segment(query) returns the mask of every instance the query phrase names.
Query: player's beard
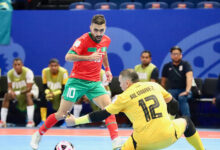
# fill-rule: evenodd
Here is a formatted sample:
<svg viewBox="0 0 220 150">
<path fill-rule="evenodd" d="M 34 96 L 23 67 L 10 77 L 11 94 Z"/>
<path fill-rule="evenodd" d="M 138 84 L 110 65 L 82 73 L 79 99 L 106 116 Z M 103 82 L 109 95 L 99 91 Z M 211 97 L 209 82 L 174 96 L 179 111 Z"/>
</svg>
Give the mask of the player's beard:
<svg viewBox="0 0 220 150">
<path fill-rule="evenodd" d="M 95 40 L 98 42 L 100 42 L 101 41 L 103 36 L 102 35 L 100 36 L 95 36 Z"/>
</svg>

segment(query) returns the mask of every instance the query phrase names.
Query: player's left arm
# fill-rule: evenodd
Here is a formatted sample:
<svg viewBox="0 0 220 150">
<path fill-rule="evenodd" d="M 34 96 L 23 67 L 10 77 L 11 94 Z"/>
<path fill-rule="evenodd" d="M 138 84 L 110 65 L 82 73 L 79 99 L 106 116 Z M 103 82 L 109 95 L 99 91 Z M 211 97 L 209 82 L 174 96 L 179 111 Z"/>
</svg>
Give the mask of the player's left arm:
<svg viewBox="0 0 220 150">
<path fill-rule="evenodd" d="M 103 110 L 92 112 L 88 114 L 78 118 L 76 118 L 72 115 L 69 112 L 66 118 L 66 122 L 68 126 L 78 125 L 81 124 L 85 124 L 94 122 L 98 122 L 103 120 L 110 116 L 112 114 L 118 114 L 118 113 L 123 111 L 126 106 L 126 105 L 123 101 L 122 97 L 118 96 L 117 95 L 117 99 L 114 102 L 110 104 Z M 64 117 L 65 119 L 65 116 Z"/>
<path fill-rule="evenodd" d="M 161 93 L 162 93 L 164 99 L 167 104 L 167 109 L 168 113 L 174 117 L 175 119 L 175 116 L 178 116 L 179 108 L 179 104 L 177 100 L 168 92 L 164 89 L 161 85 L 157 84 Z"/>
<path fill-rule="evenodd" d="M 32 88 L 34 81 L 34 75 L 32 71 L 30 70 L 28 70 L 26 74 L 26 80 L 27 86 L 26 84 L 26 89 L 22 90 L 21 93 L 22 94 L 24 94 L 30 92 Z"/>
<path fill-rule="evenodd" d="M 103 65 L 105 69 L 105 72 L 107 79 L 108 82 L 111 82 L 112 78 L 112 75 L 109 64 L 108 57 L 107 53 L 106 53 L 103 58 Z"/>
<path fill-rule="evenodd" d="M 193 73 L 194 72 L 190 71 L 186 73 L 186 89 L 187 95 L 188 95 L 191 89 L 192 85 L 193 75 Z"/>
<path fill-rule="evenodd" d="M 186 74 L 186 87 L 185 91 L 179 94 L 179 96 L 181 96 L 188 95 L 190 91 L 192 86 L 193 74 L 191 66 L 187 61 L 185 65 L 185 67 L 184 65 L 186 72 L 185 76 Z"/>
</svg>

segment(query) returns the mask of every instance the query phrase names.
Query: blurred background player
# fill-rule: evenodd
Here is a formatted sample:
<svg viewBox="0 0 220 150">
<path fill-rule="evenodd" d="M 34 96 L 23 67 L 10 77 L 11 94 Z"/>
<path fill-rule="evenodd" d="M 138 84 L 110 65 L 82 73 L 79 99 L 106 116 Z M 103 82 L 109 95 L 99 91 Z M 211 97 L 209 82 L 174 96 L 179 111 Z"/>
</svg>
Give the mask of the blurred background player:
<svg viewBox="0 0 220 150">
<path fill-rule="evenodd" d="M 49 63 L 48 67 L 43 69 L 42 72 L 42 81 L 44 89 L 43 92 L 40 97 L 41 101 L 41 109 L 40 107 L 41 119 L 42 120 L 38 125 L 39 128 L 43 124 L 46 119 L 47 115 L 47 109 L 49 113 L 50 114 L 55 112 L 58 110 L 60 103 L 61 96 L 65 85 L 68 79 L 68 74 L 67 70 L 59 65 L 59 61 L 56 59 L 54 58 L 50 60 Z"/>
<path fill-rule="evenodd" d="M 34 83 L 34 75 L 32 71 L 28 68 L 23 66 L 23 62 L 20 58 L 16 58 L 13 62 L 13 69 L 12 69 L 7 73 L 8 87 L 8 92 L 4 95 L 4 99 L 2 104 L 1 113 L 1 117 L 0 126 L 2 127 L 6 127 L 6 122 L 8 111 L 9 106 L 11 100 L 17 100 L 17 104 L 16 106 L 19 110 L 19 111 L 23 112 L 27 110 L 27 117 L 28 123 L 27 121 L 26 127 L 34 127 L 35 125 L 33 118 L 34 116 L 34 107 L 33 98 L 37 98 L 39 93 L 38 87 Z"/>
<path fill-rule="evenodd" d="M 109 82 L 106 75 L 105 70 L 101 69 L 100 76 L 100 77 L 102 84 L 109 95 L 111 98 L 111 91 L 109 86 Z"/>
<path fill-rule="evenodd" d="M 182 60 L 182 50 L 180 47 L 176 46 L 175 46 L 170 49 L 170 52 L 172 61 L 168 63 L 163 66 L 162 75 L 161 84 L 165 89 L 167 80 L 169 83 L 168 92 L 170 92 L 173 97 L 177 99 L 180 105 L 180 110 L 182 115 L 190 117 L 190 110 L 188 102 L 189 99 L 192 98 L 191 88 L 192 86 L 193 74 L 191 64 L 190 66 L 189 62 Z"/>
<path fill-rule="evenodd" d="M 100 81 L 100 73 L 102 65 L 104 66 L 108 82 L 112 81 L 112 76 L 109 65 L 107 53 L 107 49 L 111 41 L 109 37 L 104 34 L 106 29 L 106 21 L 104 16 L 99 14 L 93 16 L 90 27 L 91 32 L 86 33 L 76 40 L 71 48 L 65 57 L 66 61 L 74 62 L 73 68 L 64 90 L 61 101 L 60 106 L 57 112 L 48 116 L 45 122 L 32 136 L 31 142 L 30 144 L 33 149 L 37 149 L 42 135 L 50 128 L 54 126 L 59 120 L 63 120 L 68 111 L 72 110 L 72 105 L 77 101 L 85 94 L 88 98 L 88 99 L 92 100 L 102 109 L 103 109 L 112 102 L 105 89 Z M 111 114 L 105 121 L 107 127 L 109 131 L 112 142 L 113 150 L 121 146 L 121 141 L 118 135 L 118 128 L 115 116 Z"/>
<path fill-rule="evenodd" d="M 158 81 L 159 73 L 158 69 L 155 65 L 151 63 L 152 60 L 151 53 L 150 51 L 144 50 L 141 54 L 140 61 L 141 59 L 141 64 L 139 64 L 135 66 L 135 70 L 137 73 L 141 82 L 151 81 L 152 82 L 156 82 Z"/>
<path fill-rule="evenodd" d="M 83 116 L 79 118 L 76 118 L 72 115 L 67 115 L 66 119 L 67 125 L 75 125 L 88 123 L 92 122 L 96 122 L 104 119 L 112 114 L 117 114 L 120 112 L 124 112 L 133 124 L 133 128 L 134 130 L 132 134 L 124 144 L 121 148 L 121 150 L 155 150 L 164 148 L 169 146 L 176 142 L 181 136 L 182 136 L 183 132 L 187 140 L 196 150 L 205 150 L 202 143 L 198 133 L 195 128 L 195 127 L 190 118 L 186 117 L 181 118 L 173 120 L 170 120 L 168 114 L 167 109 L 167 105 L 173 105 L 172 110 L 168 110 L 172 114 L 178 112 L 178 106 L 176 102 L 178 103 L 169 93 L 158 84 L 153 82 L 139 82 L 138 75 L 133 69 L 127 69 L 120 72 L 119 78 L 120 86 L 124 92 L 122 94 L 118 95 L 116 100 L 105 108 L 104 110 L 93 112 L 88 115 Z M 177 108 L 175 112 L 172 111 Z"/>
</svg>

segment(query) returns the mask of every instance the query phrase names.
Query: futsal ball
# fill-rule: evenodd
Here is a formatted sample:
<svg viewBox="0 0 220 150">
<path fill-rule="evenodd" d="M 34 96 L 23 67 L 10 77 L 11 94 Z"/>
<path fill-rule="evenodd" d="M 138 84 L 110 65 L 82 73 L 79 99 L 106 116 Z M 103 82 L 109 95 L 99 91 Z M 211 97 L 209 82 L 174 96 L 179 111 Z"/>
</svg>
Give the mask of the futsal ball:
<svg viewBox="0 0 220 150">
<path fill-rule="evenodd" d="M 73 144 L 67 141 L 62 141 L 60 142 L 56 145 L 54 150 L 74 150 L 74 148 Z"/>
</svg>

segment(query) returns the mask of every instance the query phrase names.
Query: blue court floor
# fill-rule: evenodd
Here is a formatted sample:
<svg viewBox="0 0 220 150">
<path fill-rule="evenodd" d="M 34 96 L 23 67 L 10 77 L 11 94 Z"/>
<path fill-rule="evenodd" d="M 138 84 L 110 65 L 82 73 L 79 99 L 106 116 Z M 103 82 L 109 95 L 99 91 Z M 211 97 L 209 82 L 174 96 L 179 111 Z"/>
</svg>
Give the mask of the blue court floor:
<svg viewBox="0 0 220 150">
<path fill-rule="evenodd" d="M 111 141 L 109 137 L 107 136 L 65 136 L 61 135 L 57 136 L 53 135 L 44 135 L 42 139 L 40 145 L 39 150 L 53 150 L 55 146 L 58 142 L 63 140 L 70 141 L 75 146 L 75 150 L 111 150 Z M 31 137 L 30 135 L 2 135 L 0 132 L 0 150 L 31 150 L 29 144 Z M 220 138 L 212 138 L 208 137 L 210 138 L 202 138 L 202 141 L 205 146 L 206 150 L 220 150 Z M 193 149 L 187 142 L 185 138 L 181 138 L 173 145 L 163 150 L 193 150 Z M 121 137 L 126 140 L 128 138 L 126 137 Z M 220 130 L 216 130 L 219 134 L 220 134 Z"/>
</svg>

